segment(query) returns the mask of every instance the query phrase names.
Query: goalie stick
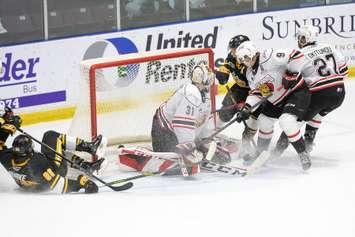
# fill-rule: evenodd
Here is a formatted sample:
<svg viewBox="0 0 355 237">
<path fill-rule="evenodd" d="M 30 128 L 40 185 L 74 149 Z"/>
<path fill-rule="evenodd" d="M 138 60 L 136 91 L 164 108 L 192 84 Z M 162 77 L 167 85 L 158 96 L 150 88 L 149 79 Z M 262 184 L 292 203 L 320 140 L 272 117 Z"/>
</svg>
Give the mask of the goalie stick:
<svg viewBox="0 0 355 237">
<path fill-rule="evenodd" d="M 236 175 L 243 176 L 241 177 L 248 175 L 248 169 L 244 168 L 230 166 L 218 164 L 207 160 L 203 160 L 200 164 L 201 164 L 201 168 L 206 169 L 204 170 L 219 172 L 227 174 Z"/>
<path fill-rule="evenodd" d="M 114 191 L 121 191 L 129 189 L 133 186 L 133 182 L 129 182 L 119 186 L 112 186 L 101 179 L 85 170 L 84 170 L 78 165 L 65 157 L 63 154 L 59 153 L 51 147 L 48 145 L 38 140 L 29 134 L 24 131 L 20 128 L 17 128 L 17 130 L 27 136 L 34 141 L 43 146 L 54 152 L 56 155 L 60 156 L 64 160 L 69 163 L 75 168 L 84 173 L 90 177 L 98 181 L 104 185 L 102 186 L 106 186 L 108 187 Z M 45 157 L 48 159 L 50 158 Z"/>
</svg>

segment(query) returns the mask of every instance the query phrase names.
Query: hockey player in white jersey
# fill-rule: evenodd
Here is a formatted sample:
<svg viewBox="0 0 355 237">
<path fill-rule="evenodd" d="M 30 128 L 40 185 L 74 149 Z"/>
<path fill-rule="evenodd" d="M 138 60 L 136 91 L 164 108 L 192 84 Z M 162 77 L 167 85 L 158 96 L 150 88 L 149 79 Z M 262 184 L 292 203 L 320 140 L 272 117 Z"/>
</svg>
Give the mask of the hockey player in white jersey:
<svg viewBox="0 0 355 237">
<path fill-rule="evenodd" d="M 199 141 L 213 133 L 214 128 L 214 124 L 211 113 L 210 89 L 211 85 L 215 78 L 214 74 L 205 64 L 201 64 L 194 67 L 191 74 L 191 82 L 184 84 L 165 102 L 157 109 L 153 119 L 151 132 L 153 152 L 167 152 L 179 154 L 182 158 L 175 162 L 168 159 L 155 159 L 148 155 L 144 157 L 130 156 L 128 149 L 121 149 L 120 163 L 133 169 L 139 171 L 148 172 L 169 170 L 167 173 L 186 172 L 188 176 L 198 173 L 200 169 L 199 163 L 207 151 L 208 145 L 196 147 Z M 221 148 L 217 152 L 226 159 L 230 159 L 229 153 Z M 150 153 L 146 151 L 142 153 Z"/>
<path fill-rule="evenodd" d="M 310 93 L 302 77 L 298 74 L 292 74 L 287 70 L 289 62 L 300 57 L 300 52 L 293 50 L 277 50 L 273 49 L 259 50 L 253 42 L 249 41 L 241 44 L 237 49 L 237 57 L 239 61 L 248 67 L 246 74 L 251 91 L 246 101 L 245 107 L 236 115 L 239 121 L 245 120 L 249 118 L 251 112 L 256 109 L 254 105 L 259 101 L 266 97 L 267 99 L 261 114 L 258 119 L 259 132 L 256 153 L 251 155 L 250 159 L 255 159 L 262 151 L 267 150 L 273 136 L 274 124 L 278 118 L 280 126 L 299 155 L 302 167 L 305 170 L 309 169 L 311 165 L 309 155 L 306 151 L 305 147 L 305 143 L 300 133 L 301 121 L 310 102 Z"/>
<path fill-rule="evenodd" d="M 311 151 L 313 146 L 313 142 L 317 131 L 321 124 L 323 117 L 341 105 L 344 99 L 345 95 L 344 80 L 347 76 L 348 70 L 347 63 L 342 54 L 329 44 L 321 43 L 317 42 L 318 29 L 312 26 L 308 26 L 307 25 L 299 28 L 296 33 L 298 45 L 301 53 L 300 57 L 296 60 L 291 61 L 289 66 L 290 70 L 301 72 L 302 75 L 311 91 L 311 102 L 304 118 L 307 123 L 305 130 L 304 137 L 307 150 Z M 279 157 L 288 146 L 288 141 L 284 133 L 282 133 L 273 152 L 275 157 Z"/>
</svg>

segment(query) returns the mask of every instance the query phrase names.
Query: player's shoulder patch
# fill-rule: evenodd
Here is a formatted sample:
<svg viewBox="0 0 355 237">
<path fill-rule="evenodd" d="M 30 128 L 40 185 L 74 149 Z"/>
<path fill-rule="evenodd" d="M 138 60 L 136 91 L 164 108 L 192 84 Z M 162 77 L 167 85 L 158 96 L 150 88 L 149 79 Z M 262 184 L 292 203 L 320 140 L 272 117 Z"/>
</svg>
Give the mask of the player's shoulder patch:
<svg viewBox="0 0 355 237">
<path fill-rule="evenodd" d="M 202 98 L 201 93 L 197 87 L 195 85 L 191 84 L 187 84 L 184 86 L 184 90 L 183 90 L 185 98 L 192 104 L 196 106 L 200 106 L 202 102 Z"/>
<path fill-rule="evenodd" d="M 301 51 L 294 49 L 289 53 L 289 61 L 296 60 L 301 58 L 305 56 L 304 55 Z"/>
</svg>

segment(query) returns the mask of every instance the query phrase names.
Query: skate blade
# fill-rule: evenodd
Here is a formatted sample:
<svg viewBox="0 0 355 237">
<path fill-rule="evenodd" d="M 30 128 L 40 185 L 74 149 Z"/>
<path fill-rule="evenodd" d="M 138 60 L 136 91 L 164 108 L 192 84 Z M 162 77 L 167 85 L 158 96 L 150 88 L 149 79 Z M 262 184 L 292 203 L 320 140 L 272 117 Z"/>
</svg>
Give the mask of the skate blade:
<svg viewBox="0 0 355 237">
<path fill-rule="evenodd" d="M 104 160 L 101 165 L 99 170 L 95 171 L 96 175 L 101 176 L 104 174 L 109 165 L 109 162 L 107 158 L 104 158 Z"/>
<path fill-rule="evenodd" d="M 247 176 L 254 174 L 268 161 L 270 157 L 270 153 L 267 151 L 263 151 L 259 156 L 247 169 Z"/>
<path fill-rule="evenodd" d="M 102 137 L 101 143 L 100 144 L 96 152 L 96 155 L 98 159 L 103 158 L 104 158 L 104 157 L 106 150 L 108 141 L 106 137 Z"/>
</svg>

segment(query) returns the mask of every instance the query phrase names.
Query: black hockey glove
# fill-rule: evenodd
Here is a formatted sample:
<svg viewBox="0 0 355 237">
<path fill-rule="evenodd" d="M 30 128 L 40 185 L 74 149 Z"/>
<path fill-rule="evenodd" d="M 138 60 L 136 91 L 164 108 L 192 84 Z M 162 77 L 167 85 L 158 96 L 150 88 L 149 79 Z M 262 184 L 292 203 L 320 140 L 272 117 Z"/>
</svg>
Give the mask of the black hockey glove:
<svg viewBox="0 0 355 237">
<path fill-rule="evenodd" d="M 229 76 L 229 74 L 224 72 L 218 71 L 216 71 L 215 74 L 218 81 L 220 85 L 224 85 L 228 82 Z"/>
<path fill-rule="evenodd" d="M 2 117 L 5 119 L 10 116 L 13 116 L 13 112 L 11 108 L 7 106 L 5 106 L 2 111 Z"/>
<path fill-rule="evenodd" d="M 20 128 L 22 123 L 22 121 L 21 117 L 17 116 L 19 115 L 15 115 L 11 117 L 7 120 L 7 123 L 14 125 L 16 128 Z"/>
<path fill-rule="evenodd" d="M 242 110 L 236 113 L 236 121 L 239 123 L 248 119 L 249 119 L 249 118 L 251 114 L 251 106 L 249 104 L 245 104 L 245 105 L 242 109 Z"/>
<path fill-rule="evenodd" d="M 297 85 L 297 83 L 301 80 L 302 76 L 297 73 L 291 72 L 287 70 L 283 76 L 282 79 L 282 84 L 285 89 L 290 89 Z"/>
<path fill-rule="evenodd" d="M 82 175 L 79 175 L 77 179 L 81 188 L 84 188 L 85 192 L 86 193 L 88 194 L 93 193 L 97 193 L 98 191 L 98 187 L 93 181 L 89 180 L 86 176 Z"/>
<path fill-rule="evenodd" d="M 11 108 L 7 107 L 5 107 L 5 114 L 3 115 L 3 119 L 4 119 L 6 123 L 13 125 L 17 128 L 20 128 L 21 124 L 22 124 L 22 120 L 18 115 L 14 115 L 14 114 Z"/>
</svg>

